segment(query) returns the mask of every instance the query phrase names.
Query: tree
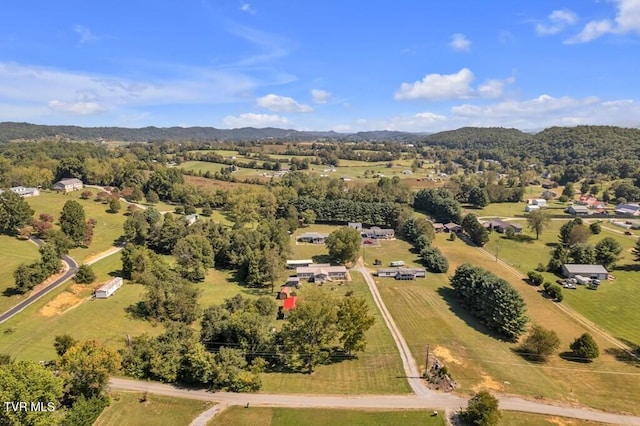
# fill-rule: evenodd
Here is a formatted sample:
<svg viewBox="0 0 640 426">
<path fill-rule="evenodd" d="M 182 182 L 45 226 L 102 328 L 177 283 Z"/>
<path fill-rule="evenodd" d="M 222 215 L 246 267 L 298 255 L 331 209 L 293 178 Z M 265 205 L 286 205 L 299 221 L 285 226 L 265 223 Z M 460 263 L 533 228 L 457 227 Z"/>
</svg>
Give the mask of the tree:
<svg viewBox="0 0 640 426">
<path fill-rule="evenodd" d="M 328 249 L 329 255 L 335 262 L 340 263 L 355 262 L 359 251 L 360 250 L 362 238 L 359 231 L 352 228 L 344 227 L 331 233 L 328 237 L 326 243 Z"/>
<path fill-rule="evenodd" d="M 478 220 L 476 214 L 470 213 L 465 216 L 462 222 L 462 227 L 465 232 L 470 238 L 473 243 L 479 246 L 483 246 L 489 239 L 488 231 Z"/>
<path fill-rule="evenodd" d="M 634 256 L 634 261 L 640 261 L 640 240 L 637 240 L 634 247 L 633 247 L 631 251 Z"/>
<path fill-rule="evenodd" d="M 469 191 L 468 200 L 469 203 L 479 208 L 482 208 L 490 204 L 490 200 L 486 190 L 482 188 L 476 186 L 472 186 Z"/>
<path fill-rule="evenodd" d="M 539 286 L 544 282 L 544 277 L 541 273 L 534 271 L 529 271 L 527 274 L 529 281 L 532 285 Z"/>
<path fill-rule="evenodd" d="M 34 211 L 24 199 L 24 198 L 10 190 L 5 190 L 0 195 L 0 231 L 13 234 L 18 229 L 30 223 Z"/>
<path fill-rule="evenodd" d="M 203 281 L 208 268 L 213 267 L 213 251 L 210 243 L 207 238 L 201 235 L 189 235 L 179 240 L 176 245 L 173 251 L 173 255 L 175 256 L 177 265 L 179 266 L 178 270 L 182 277 L 194 281 Z"/>
<path fill-rule="evenodd" d="M 426 267 L 430 272 L 439 273 L 443 273 L 447 272 L 449 266 L 447 258 L 442 254 L 440 250 L 436 247 L 427 246 L 423 248 L 420 252 L 420 257 L 424 263 Z"/>
<path fill-rule="evenodd" d="M 552 330 L 548 330 L 539 325 L 534 324 L 529 333 L 520 347 L 521 351 L 525 352 L 528 356 L 535 360 L 544 361 L 560 346 L 560 340 L 556 333 Z"/>
<path fill-rule="evenodd" d="M 573 199 L 575 192 L 575 191 L 573 183 L 567 183 L 564 188 L 562 192 L 562 195 L 566 196 L 569 199 Z"/>
<path fill-rule="evenodd" d="M 78 341 L 68 334 L 60 335 L 55 336 L 54 341 L 54 347 L 58 356 L 62 356 L 72 347 L 78 342 Z"/>
<path fill-rule="evenodd" d="M 152 190 L 148 190 L 145 196 L 146 201 L 150 204 L 156 204 L 160 201 L 159 198 L 158 194 L 154 191 Z"/>
<path fill-rule="evenodd" d="M 536 233 L 536 239 L 539 239 L 539 236 L 549 224 L 551 219 L 549 215 L 546 211 L 540 210 L 535 210 L 528 213 L 527 219 L 528 225 L 530 229 Z"/>
<path fill-rule="evenodd" d="M 112 213 L 118 213 L 121 209 L 121 203 L 118 197 L 116 196 L 112 196 L 109 202 L 109 211 Z"/>
<path fill-rule="evenodd" d="M 599 348 L 592 335 L 588 333 L 584 333 L 579 337 L 575 339 L 573 343 L 571 343 L 570 348 L 576 357 L 582 360 L 586 360 L 591 361 L 599 356 Z"/>
<path fill-rule="evenodd" d="M 594 247 L 588 244 L 578 243 L 579 244 L 572 245 L 569 250 L 569 257 L 572 261 L 569 263 L 582 264 L 592 264 L 596 262 L 596 253 Z"/>
<path fill-rule="evenodd" d="M 46 277 L 39 263 L 36 263 L 28 265 L 21 264 L 13 273 L 15 285 L 15 290 L 19 293 L 23 294 L 32 289 L 36 285 L 40 283 Z"/>
<path fill-rule="evenodd" d="M 316 213 L 311 209 L 306 209 L 300 213 L 300 215 L 302 222 L 305 226 L 308 226 L 315 223 L 316 219 Z"/>
<path fill-rule="evenodd" d="M 50 370 L 36 363 L 21 361 L 3 365 L 0 369 L 0 400 L 4 402 L 24 402 L 28 404 L 41 402 L 43 406 L 43 410 L 14 410 L 3 408 L 0 412 L 0 424 L 8 426 L 39 425 L 57 425 L 57 417 L 51 412 L 57 408 L 58 402 L 63 396 L 63 382 Z"/>
<path fill-rule="evenodd" d="M 291 367 L 299 367 L 305 369 L 308 374 L 312 373 L 317 365 L 325 362 L 329 359 L 331 347 L 338 335 L 337 322 L 337 306 L 335 298 L 324 292 L 317 291 L 307 293 L 307 298 L 301 302 L 291 313 L 288 321 L 283 327 L 280 334 L 288 363 Z"/>
<path fill-rule="evenodd" d="M 70 348 L 57 360 L 56 364 L 62 373 L 60 373 L 68 387 L 69 393 L 74 399 L 82 395 L 86 398 L 91 398 L 102 394 L 108 383 L 109 377 L 119 369 L 120 365 L 120 358 L 117 352 L 92 340 L 78 343 Z"/>
<path fill-rule="evenodd" d="M 609 270 L 616 261 L 622 252 L 622 248 L 618 242 L 611 237 L 606 237 L 598 242 L 595 247 L 595 259 L 597 263 L 602 265 Z"/>
<path fill-rule="evenodd" d="M 338 306 L 337 319 L 338 319 L 337 326 L 340 334 L 339 341 L 342 343 L 344 352 L 348 355 L 352 355 L 356 351 L 363 351 L 366 345 L 366 339 L 365 332 L 375 323 L 375 318 L 371 315 L 365 299 L 356 297 L 346 297 L 340 301 Z"/>
<path fill-rule="evenodd" d="M 64 204 L 59 221 L 62 232 L 68 236 L 73 242 L 76 247 L 82 245 L 85 239 L 86 229 L 87 228 L 85 214 L 83 207 L 76 200 L 69 200 Z"/>
<path fill-rule="evenodd" d="M 481 426 L 491 426 L 498 425 L 502 416 L 498 408 L 498 400 L 487 391 L 480 391 L 473 396 L 469 401 L 466 410 L 461 413 L 461 417 L 463 421 L 469 424 Z"/>
<path fill-rule="evenodd" d="M 74 278 L 74 282 L 81 284 L 90 284 L 96 279 L 96 275 L 91 266 L 86 264 L 82 264 L 78 269 Z"/>
</svg>

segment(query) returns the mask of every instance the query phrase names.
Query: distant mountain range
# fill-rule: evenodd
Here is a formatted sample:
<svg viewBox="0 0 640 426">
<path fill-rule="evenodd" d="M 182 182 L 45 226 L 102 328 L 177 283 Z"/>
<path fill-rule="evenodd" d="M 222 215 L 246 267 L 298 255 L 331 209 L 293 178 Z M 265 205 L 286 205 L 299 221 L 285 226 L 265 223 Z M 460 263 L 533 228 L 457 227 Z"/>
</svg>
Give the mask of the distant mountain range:
<svg viewBox="0 0 640 426">
<path fill-rule="evenodd" d="M 161 128 L 155 127 L 133 128 L 111 127 L 90 127 L 46 125 L 39 125 L 27 123 L 3 122 L 0 126 L 0 142 L 6 142 L 18 140 L 62 139 L 83 141 L 100 140 L 136 142 L 173 141 L 240 141 L 261 140 L 314 141 L 320 140 L 349 141 L 386 141 L 409 142 L 422 139 L 428 134 L 424 134 L 393 131 L 376 131 L 352 133 L 339 133 L 331 131 L 299 131 L 290 129 L 270 128 L 256 128 L 220 129 L 209 127 L 179 127 Z"/>
</svg>

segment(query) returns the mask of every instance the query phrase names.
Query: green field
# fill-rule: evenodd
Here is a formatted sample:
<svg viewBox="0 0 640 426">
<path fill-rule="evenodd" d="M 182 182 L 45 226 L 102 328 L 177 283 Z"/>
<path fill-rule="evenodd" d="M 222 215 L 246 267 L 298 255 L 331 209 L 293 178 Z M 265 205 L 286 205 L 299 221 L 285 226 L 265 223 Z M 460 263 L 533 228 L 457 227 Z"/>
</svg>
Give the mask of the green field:
<svg viewBox="0 0 640 426">
<path fill-rule="evenodd" d="M 540 426 L 548 425 L 563 426 L 580 426 L 601 425 L 605 425 L 605 423 L 574 419 L 562 417 L 535 414 L 509 411 L 503 411 L 501 424 L 512 426 L 529 426 L 533 425 Z"/>
<path fill-rule="evenodd" d="M 93 287 L 111 278 L 109 273 L 121 269 L 120 256 L 116 254 L 98 262 L 92 266 L 98 277 L 96 283 L 90 286 L 75 285 L 70 281 L 46 296 L 0 326 L 0 353 L 7 353 L 20 360 L 44 360 L 56 358 L 53 343 L 55 335 L 68 334 L 79 340 L 95 339 L 116 348 L 122 347 L 127 335 L 136 336 L 145 332 L 156 335 L 162 331 L 161 325 L 155 327 L 146 321 L 132 318 L 126 311 L 129 306 L 140 300 L 145 291 L 142 285 L 126 283 L 115 295 L 105 300 L 91 300 L 90 295 Z"/>
<path fill-rule="evenodd" d="M 297 373 L 270 373 L 262 375 L 263 387 L 263 392 L 284 393 L 356 394 L 398 394 L 409 393 L 410 389 L 406 380 L 399 355 L 391 335 L 385 325 L 379 312 L 375 307 L 372 298 L 361 274 L 351 273 L 352 281 L 343 284 L 335 283 L 324 283 L 323 288 L 337 296 L 343 295 L 346 291 L 351 290 L 354 296 L 363 297 L 367 300 L 376 321 L 372 328 L 368 331 L 366 336 L 368 344 L 365 351 L 357 354 L 357 358 L 328 365 L 319 366 L 312 375 Z M 304 287 L 315 285 L 304 283 L 301 291 L 304 295 Z"/>
<path fill-rule="evenodd" d="M 497 340 L 457 302 L 448 283 L 448 274 L 428 274 L 427 278 L 407 282 L 384 278 L 376 280 L 382 295 L 419 365 L 423 362 L 426 345 L 449 368 L 462 393 L 471 393 L 483 388 L 507 394 L 516 394 L 565 403 L 578 403 L 606 410 L 638 412 L 640 399 L 640 374 L 635 367 L 621 362 L 606 353 L 590 364 L 577 364 L 555 356 L 543 365 L 527 362 L 517 352 L 517 345 Z M 556 331 L 561 339 L 561 351 L 567 351 L 570 342 L 585 331 L 583 326 L 555 307 L 553 303 L 541 297 L 537 290 L 520 280 L 490 257 L 458 240 L 454 242 L 446 241 L 446 235 L 439 235 L 435 243 L 449 259 L 451 275 L 457 265 L 467 262 L 486 268 L 509 280 L 521 293 L 528 307 L 528 314 L 533 321 Z M 601 349 L 610 348 L 607 342 L 596 336 Z"/>
<path fill-rule="evenodd" d="M 222 425 L 247 426 L 296 426 L 303 425 L 307 426 L 344 425 L 356 426 L 385 425 L 393 426 L 400 425 L 434 425 L 444 425 L 443 413 L 439 412 L 438 416 L 431 416 L 432 411 L 424 410 L 383 411 L 367 411 L 324 409 L 275 408 L 247 408 L 235 406 L 229 408 L 218 415 L 207 424 L 211 426 Z"/>
<path fill-rule="evenodd" d="M 152 394 L 147 394 L 146 401 L 142 402 L 143 393 L 118 392 L 111 395 L 112 401 L 110 406 L 106 408 L 95 422 L 93 426 L 162 426 L 173 425 L 178 426 L 187 425 L 201 413 L 212 406 L 211 402 L 169 397 Z"/>
<path fill-rule="evenodd" d="M 86 200 L 79 199 L 80 191 L 76 191 L 68 194 L 60 194 L 53 192 L 42 192 L 40 196 L 27 199 L 28 202 L 35 211 L 34 217 L 38 218 L 38 214 L 45 213 L 51 214 L 55 219 L 56 225 L 65 202 L 69 200 L 75 200 L 79 202 L 84 209 L 87 220 L 91 218 L 95 219 L 97 223 L 95 227 L 93 241 L 89 248 L 77 248 L 70 251 L 70 256 L 80 263 L 112 247 L 115 240 L 122 235 L 125 219 L 126 205 L 124 202 L 122 209 L 119 213 L 113 214 L 107 212 L 108 206 L 92 200 L 94 199 Z M 95 188 L 85 188 L 92 192 L 94 196 L 99 190 Z"/>
<path fill-rule="evenodd" d="M 576 290 L 565 290 L 563 302 L 616 337 L 630 342 L 634 345 L 640 345 L 640 311 L 640 293 L 637 289 L 640 278 L 640 268 L 636 268 L 630 250 L 635 245 L 636 237 L 623 235 L 618 232 L 612 232 L 607 229 L 616 229 L 615 227 L 603 226 L 603 231 L 598 235 L 591 235 L 587 243 L 593 245 L 605 237 L 613 237 L 623 248 L 622 257 L 617 263 L 620 268 L 611 271 L 616 280 L 603 282 L 596 292 L 581 286 Z M 557 243 L 559 230 L 565 221 L 554 220 L 541 235 L 539 240 L 535 240 L 535 235 L 526 229 L 526 222 L 520 222 L 525 228 L 526 241 L 508 240 L 501 234 L 493 233 L 489 242 L 485 245 L 485 249 L 490 252 L 525 274 L 535 268 L 540 263 L 546 265 L 550 259 L 551 245 Z M 546 279 L 552 283 L 559 277 L 545 272 Z"/>
<path fill-rule="evenodd" d="M 0 268 L 0 312 L 3 312 L 27 297 L 29 294 L 19 295 L 14 294 L 9 290 L 14 287 L 13 271 L 22 263 L 29 264 L 39 260 L 38 246 L 28 241 L 19 240 L 14 237 L 4 235 L 0 235 L 0 256 L 2 259 L 2 268 Z"/>
</svg>

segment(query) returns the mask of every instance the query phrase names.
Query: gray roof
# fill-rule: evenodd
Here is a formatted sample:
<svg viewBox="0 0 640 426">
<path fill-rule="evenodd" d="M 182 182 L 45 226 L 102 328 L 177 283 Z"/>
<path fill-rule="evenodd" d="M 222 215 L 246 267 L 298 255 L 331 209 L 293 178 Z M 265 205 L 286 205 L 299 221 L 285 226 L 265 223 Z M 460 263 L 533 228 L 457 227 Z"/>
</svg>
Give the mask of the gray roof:
<svg viewBox="0 0 640 426">
<path fill-rule="evenodd" d="M 593 274 L 608 274 L 607 270 L 604 266 L 600 265 L 582 264 L 563 264 L 564 268 L 570 273 L 579 275 L 584 274 L 588 275 Z"/>
<path fill-rule="evenodd" d="M 56 183 L 60 183 L 64 185 L 83 184 L 83 183 L 80 179 L 74 178 L 64 178 L 66 179 L 62 179 L 58 182 Z"/>
</svg>

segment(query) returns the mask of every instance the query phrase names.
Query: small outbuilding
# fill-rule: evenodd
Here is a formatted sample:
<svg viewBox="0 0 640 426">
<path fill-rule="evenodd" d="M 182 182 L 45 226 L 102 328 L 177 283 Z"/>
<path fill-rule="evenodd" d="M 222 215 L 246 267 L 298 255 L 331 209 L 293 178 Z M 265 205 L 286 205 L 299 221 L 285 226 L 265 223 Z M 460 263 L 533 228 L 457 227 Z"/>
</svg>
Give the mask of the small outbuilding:
<svg viewBox="0 0 640 426">
<path fill-rule="evenodd" d="M 600 265 L 582 264 L 564 264 L 562 267 L 562 275 L 567 278 L 574 278 L 578 276 L 586 277 L 590 279 L 606 280 L 609 274 L 607 270 L 604 266 Z"/>
<path fill-rule="evenodd" d="M 115 293 L 118 289 L 122 287 L 123 283 L 123 279 L 121 277 L 117 277 L 112 279 L 100 287 L 95 291 L 95 299 L 105 299 L 109 297 Z"/>
</svg>

